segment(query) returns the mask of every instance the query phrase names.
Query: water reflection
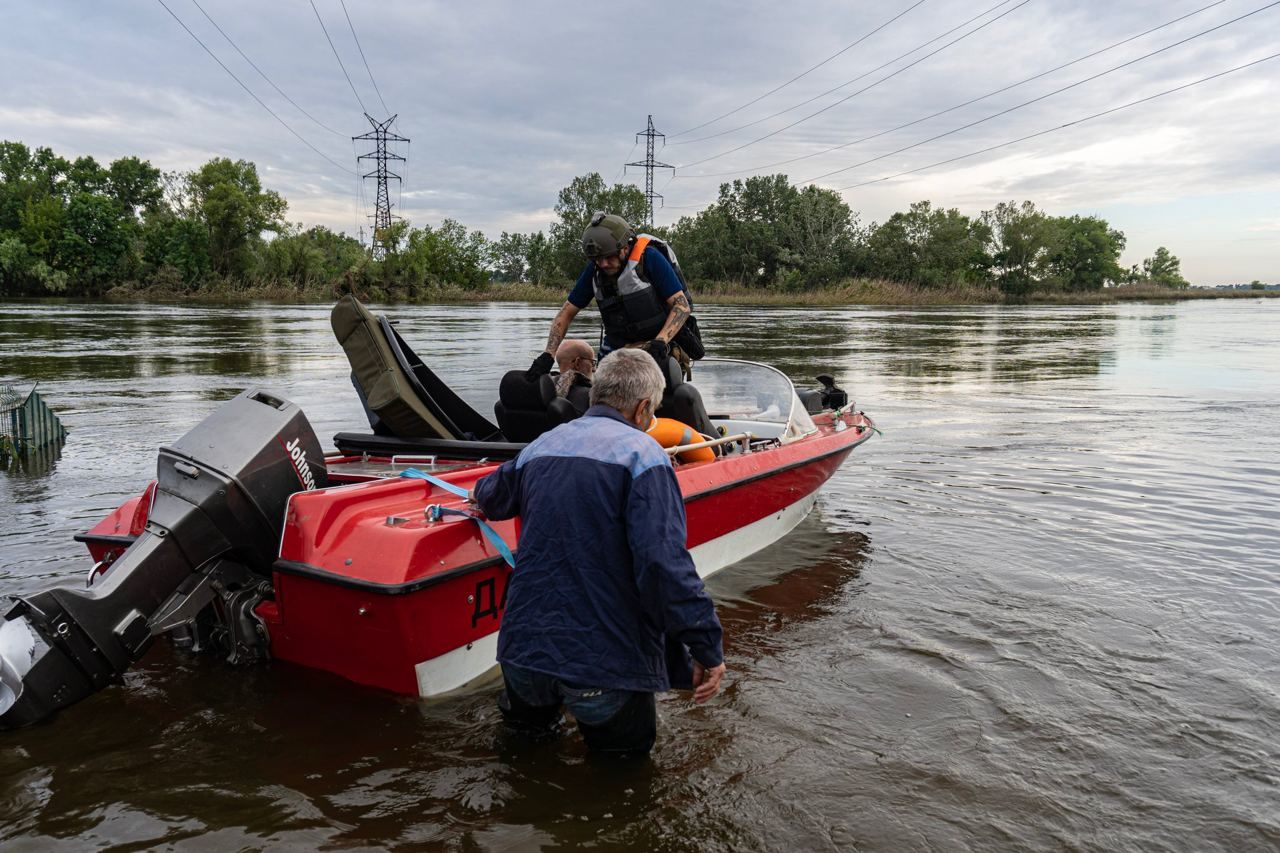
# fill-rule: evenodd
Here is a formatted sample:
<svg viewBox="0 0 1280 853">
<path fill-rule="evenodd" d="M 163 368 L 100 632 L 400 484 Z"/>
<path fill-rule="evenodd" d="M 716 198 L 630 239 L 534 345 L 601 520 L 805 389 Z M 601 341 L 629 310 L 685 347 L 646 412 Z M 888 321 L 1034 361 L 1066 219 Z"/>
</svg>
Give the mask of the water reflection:
<svg viewBox="0 0 1280 853">
<path fill-rule="evenodd" d="M 771 312 L 746 313 L 741 309 L 724 309 L 717 319 L 734 332 L 730 340 L 717 329 L 707 334 L 712 354 L 767 361 L 804 382 L 823 369 L 857 376 L 870 364 L 915 387 L 943 386 L 963 381 L 1016 382 L 1095 376 L 1115 363 L 1116 315 L 1090 310 L 1064 316 L 1007 309 L 975 308 L 960 310 L 825 309 L 821 311 L 793 311 L 780 318 Z"/>
<path fill-rule="evenodd" d="M 829 371 L 883 427 L 827 484 L 817 511 L 789 537 L 710 580 L 726 628 L 732 682 L 712 708 L 694 708 L 680 696 L 662 701 L 660 745 L 648 769 L 595 768 L 576 737 L 502 753 L 492 684 L 432 704 L 401 700 L 281 663 L 243 671 L 157 647 L 135 673 L 44 727 L 0 737 L 0 844 L 37 849 L 92 846 L 179 847 L 185 838 L 225 848 L 304 847 L 747 849 L 1052 849 L 1108 846 L 1137 849 L 1255 849 L 1280 845 L 1270 754 L 1280 739 L 1280 705 L 1274 692 L 1280 613 L 1270 593 L 1279 582 L 1280 431 L 1280 302 L 1167 306 L 769 309 L 699 306 L 713 354 L 774 363 L 800 382 Z M 363 424 L 324 306 L 205 308 L 0 304 L 0 382 L 39 387 L 73 433 L 51 466 L 0 475 L 0 593 L 32 591 L 56 576 L 78 580 L 89 562 L 70 534 L 87 527 L 154 476 L 156 452 L 246 385 L 263 384 L 300 404 L 322 438 Z M 489 411 L 503 370 L 525 366 L 541 347 L 555 306 L 386 307 L 414 348 L 478 410 Z M 594 339 L 597 327 L 583 320 L 572 333 Z"/>
<path fill-rule="evenodd" d="M 312 330 L 260 310 L 240 309 L 151 309 L 144 305 L 125 308 L 107 308 L 100 312 L 66 310 L 47 316 L 29 313 L 0 312 L 0 346 L 4 346 L 6 369 L 31 381 L 163 379 L 194 375 L 218 375 L 248 377 L 286 376 L 293 370 L 297 336 L 312 334 Z"/>
<path fill-rule="evenodd" d="M 5 473 L 16 479 L 38 479 L 54 471 L 61 457 L 65 440 L 34 448 L 28 448 L 20 451 L 15 449 L 11 452 L 0 452 L 0 471 Z"/>
</svg>

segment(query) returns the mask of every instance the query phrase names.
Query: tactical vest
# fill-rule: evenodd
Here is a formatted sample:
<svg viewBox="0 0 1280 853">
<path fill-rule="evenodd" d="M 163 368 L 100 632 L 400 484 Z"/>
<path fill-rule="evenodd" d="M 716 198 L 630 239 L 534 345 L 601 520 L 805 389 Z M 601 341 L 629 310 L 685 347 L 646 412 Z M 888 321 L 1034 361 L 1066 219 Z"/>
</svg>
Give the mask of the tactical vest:
<svg viewBox="0 0 1280 853">
<path fill-rule="evenodd" d="M 623 343 L 634 343 L 654 339 L 666 324 L 669 308 L 648 280 L 642 266 L 643 252 L 650 243 L 661 244 L 659 239 L 650 235 L 640 234 L 636 239 L 624 265 L 614 282 L 610 282 L 597 268 L 593 280 L 593 291 L 601 316 L 606 336 L 610 340 Z"/>
</svg>

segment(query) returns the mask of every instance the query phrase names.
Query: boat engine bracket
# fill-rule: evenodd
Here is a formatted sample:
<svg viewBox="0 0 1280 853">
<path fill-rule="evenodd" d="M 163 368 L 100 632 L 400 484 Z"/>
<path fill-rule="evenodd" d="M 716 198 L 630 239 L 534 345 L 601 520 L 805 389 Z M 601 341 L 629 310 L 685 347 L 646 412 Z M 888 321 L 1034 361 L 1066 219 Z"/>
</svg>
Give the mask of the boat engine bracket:
<svg viewBox="0 0 1280 853">
<path fill-rule="evenodd" d="M 147 625 L 152 636 L 171 633 L 178 648 L 199 652 L 215 650 L 226 653 L 226 660 L 232 664 L 254 663 L 269 657 L 269 640 L 265 625 L 254 609 L 261 601 L 274 597 L 272 584 L 239 563 L 219 558 L 193 573 L 154 614 Z"/>
</svg>

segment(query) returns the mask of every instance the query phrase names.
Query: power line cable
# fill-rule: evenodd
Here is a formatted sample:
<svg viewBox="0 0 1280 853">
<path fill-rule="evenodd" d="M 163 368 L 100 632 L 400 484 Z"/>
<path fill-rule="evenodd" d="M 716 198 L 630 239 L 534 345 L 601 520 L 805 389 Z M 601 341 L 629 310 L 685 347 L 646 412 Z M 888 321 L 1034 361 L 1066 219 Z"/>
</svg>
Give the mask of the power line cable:
<svg viewBox="0 0 1280 853">
<path fill-rule="evenodd" d="M 290 126 L 269 107 L 220 60 L 211 50 L 172 10 L 163 0 L 156 0 L 179 24 L 223 69 L 229 75 L 261 106 L 287 130 L 310 149 L 330 163 L 345 172 L 352 174 L 351 170 L 347 169 L 322 152 Z"/>
<path fill-rule="evenodd" d="M 311 6 L 337 61 L 361 109 L 363 114 L 368 112 L 353 83 L 329 35 L 319 12 L 315 5 L 314 0 L 309 0 Z"/>
<path fill-rule="evenodd" d="M 396 154 L 401 150 L 404 152 L 401 169 L 401 180 L 397 182 L 397 206 L 401 211 L 400 218 L 405 220 L 404 212 L 403 199 L 404 187 L 408 179 L 408 164 L 409 160 L 408 155 L 411 146 L 411 142 L 405 142 L 403 149 L 397 149 Z"/>
<path fill-rule="evenodd" d="M 620 166 L 614 178 L 614 183 L 616 183 L 625 175 L 625 161 L 629 161 L 631 156 L 638 145 L 638 135 L 637 138 L 628 154 L 624 159 L 624 165 Z"/>
<path fill-rule="evenodd" d="M 802 184 L 808 184 L 893 156 L 965 130 L 1085 84 L 1180 46 L 1279 5 L 1280 0 L 1274 2 L 1195 34 L 1060 88 L 966 124 L 873 158 L 801 181 Z"/>
<path fill-rule="evenodd" d="M 355 42 L 372 84 L 386 115 L 391 113 L 382 97 L 362 48 L 345 4 L 345 0 L 339 0 Z"/>
<path fill-rule="evenodd" d="M 334 129 L 317 119 L 304 109 L 271 80 L 261 68 L 249 58 L 196 0 L 190 0 L 209 22 L 251 67 L 287 101 L 305 116 L 318 126 L 336 135 L 345 137 L 349 135 Z"/>
<path fill-rule="evenodd" d="M 1074 126 L 1142 104 L 1225 76 L 1280 57 L 1278 52 L 1215 74 L 1085 117 L 1015 139 L 945 160 L 875 179 L 839 188 L 835 191 L 842 192 L 863 187 L 945 165 L 1003 148 Z"/>
<path fill-rule="evenodd" d="M 1228 0 L 1215 0 L 1215 2 L 1132 36 L 1032 76 L 956 105 L 883 131 L 813 152 L 784 160 L 745 169 L 706 174 L 682 175 L 683 179 L 720 178 L 767 170 L 819 156 L 866 142 L 938 117 L 1005 92 L 1092 58 L 1185 20 L 1223 3 Z"/>
<path fill-rule="evenodd" d="M 362 201 L 360 189 L 363 179 L 361 175 L 357 172 L 355 176 L 356 184 L 355 191 L 353 194 L 353 202 L 355 218 L 355 232 L 353 236 L 359 239 L 361 229 L 362 205 Z M 353 149 L 353 156 L 357 153 L 354 149 L 356 144 L 353 139 L 352 143 Z M 360 162 L 357 159 L 357 170 Z"/>
<path fill-rule="evenodd" d="M 357 233 L 363 247 L 363 228 L 370 216 L 367 212 L 368 207 L 367 200 L 364 192 L 365 176 L 361 173 L 359 156 L 360 150 L 359 140 L 353 137 L 351 141 L 353 156 L 356 160 L 356 192 L 358 203 Z"/>
<path fill-rule="evenodd" d="M 692 144 L 731 134 L 773 119 L 834 93 L 925 48 L 1007 4 L 1013 0 L 1000 0 L 1000 2 L 908 51 L 832 88 L 817 94 L 791 106 L 737 127 L 693 139 L 670 143 L 674 145 Z"/>
<path fill-rule="evenodd" d="M 711 161 L 746 148 L 786 131 L 819 115 L 869 90 L 917 65 L 949 47 L 989 26 L 1031 2 L 1031 0 L 1021 0 L 1021 2 L 997 16 L 920 58 L 815 112 L 760 137 L 732 148 L 691 163 L 679 165 L 677 169 L 682 170 Z"/>
<path fill-rule="evenodd" d="M 779 91 L 833 60 L 882 30 L 927 1 L 919 0 L 916 3 L 835 53 L 785 82 L 744 104 L 717 117 L 675 134 L 671 134 L 670 138 L 678 137 L 707 126 L 736 113 Z"/>
</svg>

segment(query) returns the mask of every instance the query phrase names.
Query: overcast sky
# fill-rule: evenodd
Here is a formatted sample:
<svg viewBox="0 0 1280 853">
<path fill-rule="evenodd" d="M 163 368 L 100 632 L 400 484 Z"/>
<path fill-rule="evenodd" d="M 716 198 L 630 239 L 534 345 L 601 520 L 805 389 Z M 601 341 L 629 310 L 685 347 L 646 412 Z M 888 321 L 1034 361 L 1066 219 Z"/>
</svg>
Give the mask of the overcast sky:
<svg viewBox="0 0 1280 853">
<path fill-rule="evenodd" d="M 656 218 L 663 225 L 714 201 L 720 181 L 784 171 L 796 182 L 832 187 L 870 224 L 922 198 L 973 215 L 1003 200 L 1030 199 L 1053 215 L 1102 215 L 1128 236 L 1127 265 L 1168 245 L 1194 284 L 1280 279 L 1280 57 L 1110 115 L 949 164 L 858 186 L 1044 131 L 1280 52 L 1280 5 L 1020 109 L 900 153 L 896 151 L 1062 88 L 1266 6 L 1269 0 L 1224 0 L 1182 21 L 1012 89 L 894 132 L 881 133 L 1001 89 L 1210 5 L 1210 0 L 1164 2 L 1080 0 L 910 0 L 780 3 L 751 0 L 629 3 L 345 0 L 386 111 L 370 80 L 339 0 L 314 0 L 356 91 L 349 85 L 308 0 L 197 0 L 207 14 L 313 121 L 284 99 L 243 59 L 191 0 L 163 0 L 228 67 L 291 128 L 335 162 L 328 162 L 284 128 L 214 61 L 156 0 L 9 0 L 0 30 L 0 137 L 101 160 L 136 154 L 164 169 L 191 169 L 218 155 L 254 161 L 266 185 L 288 198 L 290 220 L 353 232 L 360 221 L 355 154 L 369 148 L 348 138 L 368 130 L 359 101 L 376 117 L 397 112 L 399 131 L 409 139 L 399 212 L 419 226 L 454 218 L 489 235 L 546 228 L 560 187 L 586 172 L 644 184 L 642 171 L 621 166 L 645 155 L 633 142 L 650 114 L 667 139 L 657 158 L 680 168 L 656 181 L 667 202 Z M 806 71 L 866 35 L 865 40 L 759 101 L 690 133 Z"/>
</svg>

